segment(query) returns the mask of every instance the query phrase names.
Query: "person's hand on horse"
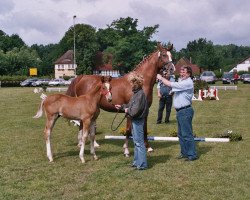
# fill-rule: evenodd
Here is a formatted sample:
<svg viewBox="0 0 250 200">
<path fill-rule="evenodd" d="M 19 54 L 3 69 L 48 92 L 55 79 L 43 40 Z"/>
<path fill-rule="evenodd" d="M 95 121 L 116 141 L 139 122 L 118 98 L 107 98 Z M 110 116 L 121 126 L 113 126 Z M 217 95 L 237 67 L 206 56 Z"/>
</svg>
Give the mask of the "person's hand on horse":
<svg viewBox="0 0 250 200">
<path fill-rule="evenodd" d="M 157 78 L 158 80 L 162 80 L 162 76 L 159 74 L 157 74 Z"/>
<path fill-rule="evenodd" d="M 121 105 L 115 105 L 116 109 L 118 109 L 118 111 L 121 107 Z"/>
</svg>

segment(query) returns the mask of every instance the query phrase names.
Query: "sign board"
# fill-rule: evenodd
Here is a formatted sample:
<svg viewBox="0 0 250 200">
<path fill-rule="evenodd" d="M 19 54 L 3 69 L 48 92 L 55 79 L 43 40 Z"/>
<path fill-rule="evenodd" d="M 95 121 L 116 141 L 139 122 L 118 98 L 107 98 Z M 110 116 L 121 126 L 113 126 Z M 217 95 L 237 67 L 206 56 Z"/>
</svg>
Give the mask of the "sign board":
<svg viewBox="0 0 250 200">
<path fill-rule="evenodd" d="M 30 68 L 30 70 L 29 68 L 30 76 L 37 76 L 37 68 Z"/>
</svg>

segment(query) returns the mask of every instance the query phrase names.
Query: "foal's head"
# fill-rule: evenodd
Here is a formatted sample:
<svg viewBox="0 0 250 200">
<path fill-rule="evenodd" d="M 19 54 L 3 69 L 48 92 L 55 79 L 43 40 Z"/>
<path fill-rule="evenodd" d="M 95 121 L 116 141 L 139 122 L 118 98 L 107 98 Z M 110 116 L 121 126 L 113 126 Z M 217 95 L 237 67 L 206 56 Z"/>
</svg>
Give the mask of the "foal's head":
<svg viewBox="0 0 250 200">
<path fill-rule="evenodd" d="M 105 96 L 108 102 L 111 102 L 112 101 L 112 97 L 111 88 L 110 82 L 112 79 L 112 77 L 110 76 L 102 76 L 101 79 L 102 83 L 101 94 Z"/>
<path fill-rule="evenodd" d="M 159 64 L 160 62 L 159 67 L 160 68 L 167 72 L 168 75 L 170 75 L 174 73 L 175 69 L 175 67 L 173 63 L 172 62 L 172 55 L 170 51 L 173 49 L 173 44 L 169 47 L 168 48 L 164 48 L 159 42 L 157 45 L 159 53 L 158 51 Z"/>
</svg>

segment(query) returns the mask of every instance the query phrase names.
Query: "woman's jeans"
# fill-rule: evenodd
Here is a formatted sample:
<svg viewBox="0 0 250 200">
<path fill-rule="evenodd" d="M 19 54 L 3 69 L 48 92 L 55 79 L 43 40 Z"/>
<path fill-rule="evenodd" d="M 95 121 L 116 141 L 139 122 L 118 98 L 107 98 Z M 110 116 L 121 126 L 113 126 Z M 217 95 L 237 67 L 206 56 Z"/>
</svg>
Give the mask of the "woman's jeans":
<svg viewBox="0 0 250 200">
<path fill-rule="evenodd" d="M 197 159 L 197 156 L 195 144 L 192 127 L 192 121 L 194 113 L 194 111 L 192 107 L 188 107 L 190 108 L 183 109 L 178 111 L 176 115 L 178 123 L 178 134 L 181 150 L 181 155 L 191 160 Z"/>
<path fill-rule="evenodd" d="M 146 148 L 144 142 L 144 124 L 145 120 L 144 118 L 142 119 L 132 119 L 132 131 L 134 146 L 134 157 L 133 166 L 137 167 L 137 169 L 144 169 L 148 167 L 147 162 L 147 155 Z"/>
</svg>

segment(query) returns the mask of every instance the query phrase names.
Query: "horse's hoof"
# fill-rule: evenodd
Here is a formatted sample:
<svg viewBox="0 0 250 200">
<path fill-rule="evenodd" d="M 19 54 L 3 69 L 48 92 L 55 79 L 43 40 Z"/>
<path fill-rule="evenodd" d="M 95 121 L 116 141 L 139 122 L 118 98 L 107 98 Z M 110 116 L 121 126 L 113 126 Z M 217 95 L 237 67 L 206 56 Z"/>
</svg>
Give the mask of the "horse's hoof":
<svg viewBox="0 0 250 200">
<path fill-rule="evenodd" d="M 96 156 L 94 156 L 94 160 L 97 161 L 98 159 L 98 157 Z"/>
<path fill-rule="evenodd" d="M 153 152 L 154 151 L 153 148 L 149 147 L 147 150 L 147 152 Z"/>
<path fill-rule="evenodd" d="M 94 143 L 94 148 L 100 148 L 100 146 L 95 140 Z"/>
<path fill-rule="evenodd" d="M 80 161 L 83 163 L 81 164 L 85 164 L 86 163 L 84 159 Z"/>
<path fill-rule="evenodd" d="M 128 154 L 124 154 L 125 157 L 128 158 L 131 156 Z"/>
</svg>

